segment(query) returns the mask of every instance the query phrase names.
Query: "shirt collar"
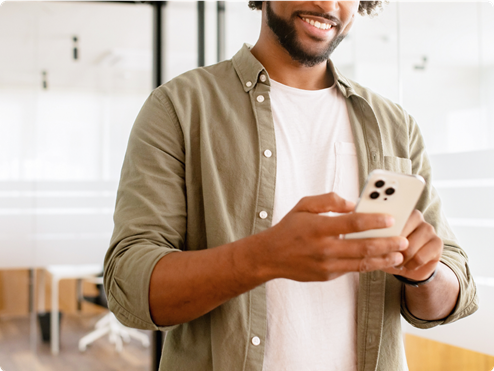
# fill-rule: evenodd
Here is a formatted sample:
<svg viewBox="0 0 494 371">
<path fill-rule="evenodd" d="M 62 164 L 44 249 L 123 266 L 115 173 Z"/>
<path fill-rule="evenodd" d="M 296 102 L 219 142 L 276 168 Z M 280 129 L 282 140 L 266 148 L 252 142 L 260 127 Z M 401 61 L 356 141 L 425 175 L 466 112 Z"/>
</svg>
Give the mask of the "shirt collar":
<svg viewBox="0 0 494 371">
<path fill-rule="evenodd" d="M 328 60 L 328 66 L 332 72 L 333 76 L 337 83 L 337 85 L 340 90 L 345 97 L 348 98 L 352 95 L 358 95 L 355 91 L 353 83 L 340 73 L 331 60 Z"/>
<path fill-rule="evenodd" d="M 248 44 L 244 44 L 242 48 L 238 51 L 232 59 L 232 62 L 243 87 L 245 92 L 248 92 L 254 88 L 258 82 L 260 73 L 265 73 L 267 77 L 269 75 L 263 66 L 253 55 L 250 50 L 252 46 Z M 346 98 L 356 94 L 353 84 L 336 69 L 332 61 L 328 59 L 328 65 L 334 77 L 337 82 L 337 86 Z M 269 77 L 265 82 L 269 85 Z"/>
<path fill-rule="evenodd" d="M 263 66 L 253 55 L 250 50 L 252 46 L 245 43 L 242 48 L 238 51 L 232 59 L 232 62 L 239 78 L 241 82 L 245 92 L 248 92 L 255 87 L 258 82 L 259 74 L 264 73 L 268 76 L 267 72 Z M 269 79 L 267 79 L 267 83 L 269 84 Z"/>
</svg>

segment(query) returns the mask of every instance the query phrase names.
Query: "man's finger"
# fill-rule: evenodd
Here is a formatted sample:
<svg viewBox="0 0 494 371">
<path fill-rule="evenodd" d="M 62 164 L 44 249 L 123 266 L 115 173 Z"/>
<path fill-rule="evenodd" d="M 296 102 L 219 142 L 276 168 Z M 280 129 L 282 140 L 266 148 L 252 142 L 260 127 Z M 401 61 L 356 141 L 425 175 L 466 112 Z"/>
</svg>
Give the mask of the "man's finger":
<svg viewBox="0 0 494 371">
<path fill-rule="evenodd" d="M 399 275 L 412 280 L 421 281 L 426 279 L 431 276 L 431 275 L 437 267 L 437 265 L 440 263 L 436 261 L 430 261 L 430 262 L 415 270 L 409 270 L 405 268 L 402 269 L 390 268 L 383 269 L 384 272 L 391 274 Z"/>
<path fill-rule="evenodd" d="M 418 226 L 412 233 L 408 235 L 409 246 L 407 250 L 403 252 L 404 257 L 404 261 L 402 266 L 404 266 L 413 259 L 418 252 L 432 239 L 436 237 L 434 229 L 430 224 L 424 222 Z"/>
<path fill-rule="evenodd" d="M 369 230 L 372 229 L 379 229 L 391 227 L 393 225 L 394 221 L 393 217 L 387 214 L 365 213 L 347 213 L 347 214 L 335 216 L 322 216 L 317 219 L 318 224 L 317 226 L 320 230 L 321 234 L 333 235 L 338 234 L 345 234 Z"/>
<path fill-rule="evenodd" d="M 326 249 L 326 257 L 340 259 L 354 259 L 374 257 L 379 257 L 394 252 L 398 252 L 406 250 L 408 246 L 408 240 L 403 237 L 390 237 L 388 238 L 378 238 L 339 240 L 331 239 L 331 246 Z"/>
<path fill-rule="evenodd" d="M 331 192 L 326 194 L 305 197 L 301 199 L 298 203 L 293 209 L 294 211 L 307 212 L 317 214 L 330 212 L 343 213 L 348 213 L 354 210 L 356 204 L 352 202 L 341 197 L 335 193 Z"/>
<path fill-rule="evenodd" d="M 424 218 L 422 213 L 418 210 L 415 209 L 411 214 L 405 225 L 403 230 L 401 234 L 401 236 L 408 237 L 420 224 L 424 222 Z"/>
<path fill-rule="evenodd" d="M 442 241 L 438 238 L 433 238 L 427 243 L 414 255 L 412 259 L 402 265 L 408 270 L 412 271 L 417 270 L 426 265 L 432 262 L 439 262 L 441 257 L 442 249 Z"/>
<path fill-rule="evenodd" d="M 344 259 L 332 260 L 329 268 L 334 272 L 368 272 L 377 270 L 381 270 L 395 266 L 401 264 L 403 257 L 401 253 L 397 252 L 393 252 L 379 257 L 375 257 L 360 259 Z"/>
</svg>

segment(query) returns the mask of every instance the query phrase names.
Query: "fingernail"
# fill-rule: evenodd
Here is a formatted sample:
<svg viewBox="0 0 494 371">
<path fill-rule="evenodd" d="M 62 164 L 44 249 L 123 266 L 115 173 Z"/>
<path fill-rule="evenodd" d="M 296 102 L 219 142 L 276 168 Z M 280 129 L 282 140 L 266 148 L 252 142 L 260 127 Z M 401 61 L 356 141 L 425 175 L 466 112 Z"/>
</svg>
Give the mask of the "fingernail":
<svg viewBox="0 0 494 371">
<path fill-rule="evenodd" d="M 393 217 L 391 216 L 386 216 L 385 221 L 387 227 L 391 227 L 393 225 L 395 221 Z"/>
<path fill-rule="evenodd" d="M 396 266 L 402 263 L 403 261 L 403 257 L 400 253 L 399 255 L 397 255 L 393 258 L 394 264 L 393 262 L 393 266 Z"/>
<path fill-rule="evenodd" d="M 407 249 L 408 245 L 408 240 L 404 238 L 401 238 L 399 245 L 399 247 L 400 251 L 405 250 Z"/>
</svg>

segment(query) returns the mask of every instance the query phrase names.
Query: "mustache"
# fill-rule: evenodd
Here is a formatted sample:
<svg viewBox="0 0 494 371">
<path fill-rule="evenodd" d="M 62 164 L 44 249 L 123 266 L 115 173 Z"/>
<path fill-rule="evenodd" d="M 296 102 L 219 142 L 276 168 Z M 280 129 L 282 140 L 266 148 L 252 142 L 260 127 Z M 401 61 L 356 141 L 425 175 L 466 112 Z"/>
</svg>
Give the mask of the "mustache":
<svg viewBox="0 0 494 371">
<path fill-rule="evenodd" d="M 322 13 L 311 11 L 295 11 L 292 15 L 292 17 L 299 17 L 302 15 L 310 15 L 319 17 L 324 18 L 337 24 L 337 27 L 339 27 L 341 23 L 340 20 L 336 17 L 328 13 Z"/>
</svg>

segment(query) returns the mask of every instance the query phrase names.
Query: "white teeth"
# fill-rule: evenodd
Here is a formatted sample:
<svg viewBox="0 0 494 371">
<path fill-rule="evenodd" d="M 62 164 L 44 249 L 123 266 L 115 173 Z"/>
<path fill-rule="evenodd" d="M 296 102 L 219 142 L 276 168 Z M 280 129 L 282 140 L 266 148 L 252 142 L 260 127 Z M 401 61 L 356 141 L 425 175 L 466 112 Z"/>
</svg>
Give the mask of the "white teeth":
<svg viewBox="0 0 494 371">
<path fill-rule="evenodd" d="M 315 21 L 311 19 L 306 18 L 302 18 L 304 21 L 319 29 L 326 30 L 330 29 L 332 27 L 330 24 L 322 23 Z"/>
</svg>

